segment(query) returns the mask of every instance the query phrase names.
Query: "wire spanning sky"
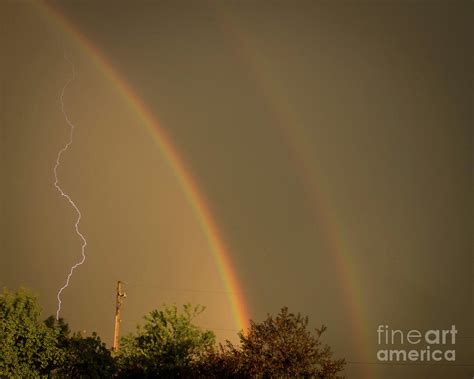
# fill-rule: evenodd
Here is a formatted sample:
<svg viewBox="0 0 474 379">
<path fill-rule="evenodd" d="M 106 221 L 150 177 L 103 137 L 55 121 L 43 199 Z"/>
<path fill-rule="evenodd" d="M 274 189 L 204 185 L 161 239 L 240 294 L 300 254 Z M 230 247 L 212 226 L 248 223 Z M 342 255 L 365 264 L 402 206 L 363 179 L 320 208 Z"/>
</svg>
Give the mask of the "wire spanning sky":
<svg viewBox="0 0 474 379">
<path fill-rule="evenodd" d="M 198 322 L 214 330 L 220 339 L 236 339 L 236 311 L 246 305 L 249 316 L 257 321 L 285 306 L 308 315 L 312 326 L 327 325 L 326 342 L 349 361 L 346 372 L 348 378 L 432 378 L 463 377 L 472 374 L 473 300 L 472 283 L 472 99 L 470 2 L 422 2 L 352 3 L 304 2 L 64 1 L 50 3 L 60 19 L 39 2 L 0 2 L 1 47 L 0 106 L 1 143 L 1 247 L 0 285 L 12 288 L 25 284 L 39 294 L 45 316 L 56 313 L 56 295 L 70 269 L 81 257 L 80 242 L 73 228 L 77 217 L 53 188 L 52 165 L 70 133 L 59 103 L 60 92 L 72 74 L 63 52 L 74 62 L 77 77 L 67 88 L 67 116 L 75 126 L 74 142 L 61 158 L 60 184 L 81 210 L 81 230 L 87 238 L 87 265 L 83 265 L 62 295 L 62 314 L 74 330 L 97 331 L 109 344 L 112 338 L 116 280 L 123 280 L 128 297 L 122 307 L 123 331 L 131 331 L 142 315 L 163 303 L 200 303 L 208 307 Z M 377 365 L 377 327 L 381 324 L 400 329 L 442 329 L 457 325 L 457 365 Z M 219 261 L 219 252 L 225 252 L 228 260 Z M 161 129 L 161 135 L 153 127 L 155 121 Z"/>
</svg>

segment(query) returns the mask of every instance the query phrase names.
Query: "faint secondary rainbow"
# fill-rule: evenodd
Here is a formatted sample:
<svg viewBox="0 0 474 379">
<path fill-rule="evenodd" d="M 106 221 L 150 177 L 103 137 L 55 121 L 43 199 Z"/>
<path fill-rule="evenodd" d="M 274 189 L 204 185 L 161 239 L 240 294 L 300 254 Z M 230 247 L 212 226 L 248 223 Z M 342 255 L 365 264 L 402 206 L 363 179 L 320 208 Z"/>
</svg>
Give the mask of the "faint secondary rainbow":
<svg viewBox="0 0 474 379">
<path fill-rule="evenodd" d="M 197 219 L 205 235 L 215 259 L 217 267 L 226 289 L 229 294 L 229 300 L 237 327 L 245 331 L 249 324 L 249 313 L 243 294 L 230 258 L 230 254 L 219 234 L 218 228 L 193 176 L 187 169 L 172 142 L 156 118 L 148 109 L 145 104 L 138 96 L 134 90 L 107 59 L 99 49 L 77 29 L 70 20 L 51 4 L 41 1 L 42 9 L 46 10 L 46 16 L 69 34 L 86 54 L 92 58 L 108 80 L 113 83 L 121 95 L 151 133 L 158 145 L 161 152 L 169 165 Z"/>
<path fill-rule="evenodd" d="M 322 180 L 318 180 L 321 175 L 315 175 L 315 167 L 309 167 L 308 163 L 312 161 L 310 155 L 311 150 L 302 131 L 298 130 L 300 124 L 298 114 L 276 80 L 271 76 L 270 65 L 266 60 L 260 49 L 252 44 L 253 39 L 246 30 L 237 26 L 223 3 L 215 4 L 215 8 L 221 28 L 232 39 L 242 61 L 252 74 L 257 89 L 274 112 L 275 123 L 280 131 L 284 136 L 292 158 L 300 176 L 304 182 L 305 187 L 311 194 L 311 207 L 318 224 L 324 231 L 327 247 L 334 261 L 345 304 L 348 309 L 351 327 L 356 344 L 357 360 L 364 361 L 371 361 L 370 349 L 367 340 L 368 331 L 367 329 L 363 295 L 353 268 L 354 264 L 350 251 L 337 231 L 338 224 L 334 205 L 329 207 L 331 197 L 330 192 L 324 185 Z M 370 367 L 361 367 L 366 378 L 374 377 Z"/>
</svg>

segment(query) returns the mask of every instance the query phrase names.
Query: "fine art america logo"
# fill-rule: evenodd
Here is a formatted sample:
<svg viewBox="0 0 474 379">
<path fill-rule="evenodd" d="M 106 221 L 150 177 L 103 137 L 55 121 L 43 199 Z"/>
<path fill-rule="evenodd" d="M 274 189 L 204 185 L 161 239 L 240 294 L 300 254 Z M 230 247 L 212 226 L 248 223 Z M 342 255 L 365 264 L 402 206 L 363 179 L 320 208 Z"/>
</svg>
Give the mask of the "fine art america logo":
<svg viewBox="0 0 474 379">
<path fill-rule="evenodd" d="M 424 331 L 413 329 L 406 332 L 396 329 L 392 329 L 387 325 L 379 325 L 377 329 L 378 341 L 379 349 L 377 353 L 377 359 L 382 362 L 401 361 L 425 361 L 455 361 L 455 344 L 457 331 L 455 325 L 452 325 L 450 329 L 435 329 Z M 407 344 L 409 348 L 404 348 Z M 395 347 L 403 347 L 395 349 Z"/>
</svg>

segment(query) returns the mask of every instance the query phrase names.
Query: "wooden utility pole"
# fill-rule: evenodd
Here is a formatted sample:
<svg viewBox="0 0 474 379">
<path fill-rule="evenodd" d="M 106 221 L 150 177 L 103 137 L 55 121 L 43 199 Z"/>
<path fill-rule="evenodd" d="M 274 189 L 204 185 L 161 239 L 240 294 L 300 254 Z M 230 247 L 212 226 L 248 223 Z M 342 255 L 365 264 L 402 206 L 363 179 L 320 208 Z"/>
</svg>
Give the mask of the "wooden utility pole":
<svg viewBox="0 0 474 379">
<path fill-rule="evenodd" d="M 123 300 L 126 296 L 125 292 L 122 291 L 122 284 L 123 284 L 120 280 L 117 282 L 116 299 L 116 306 L 115 319 L 114 336 L 113 351 L 117 352 L 119 347 L 119 339 L 120 319 L 120 308 Z"/>
</svg>

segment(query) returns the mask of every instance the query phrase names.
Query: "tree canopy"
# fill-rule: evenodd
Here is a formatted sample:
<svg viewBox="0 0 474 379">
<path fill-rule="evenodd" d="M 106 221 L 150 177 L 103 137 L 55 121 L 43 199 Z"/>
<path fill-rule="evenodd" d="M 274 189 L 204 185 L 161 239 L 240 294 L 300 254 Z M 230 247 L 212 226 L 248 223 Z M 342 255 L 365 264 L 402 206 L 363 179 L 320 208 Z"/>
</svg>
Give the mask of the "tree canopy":
<svg viewBox="0 0 474 379">
<path fill-rule="evenodd" d="M 48 367 L 59 364 L 63 361 L 64 353 L 57 345 L 57 331 L 47 327 L 40 319 L 41 310 L 35 296 L 25 289 L 21 289 L 16 292 L 10 292 L 6 288 L 0 296 L 0 377 L 40 377 L 48 374 Z"/>
<path fill-rule="evenodd" d="M 229 342 L 225 346 L 221 345 L 219 353 L 212 353 L 201 368 L 204 375 L 211 375 L 217 377 L 259 377 L 266 378 L 273 377 L 286 378 L 301 377 L 324 378 L 332 378 L 343 369 L 345 363 L 344 359 L 334 359 L 332 351 L 327 345 L 323 345 L 320 338 L 326 329 L 325 325 L 313 333 L 308 329 L 308 318 L 301 315 L 290 313 L 285 306 L 276 317 L 269 315 L 262 323 L 257 323 L 251 320 L 248 333 L 239 333 L 240 345 L 236 346 Z"/>
<path fill-rule="evenodd" d="M 80 333 L 76 332 L 71 334 L 69 326 L 61 317 L 58 321 L 52 315 L 45 320 L 45 323 L 48 327 L 57 331 L 57 346 L 63 351 L 64 359 L 60 365 L 51 365 L 49 368 L 50 376 L 64 378 L 64 377 L 79 378 L 110 378 L 114 376 L 116 371 L 116 364 L 111 352 L 95 332 L 90 336 L 84 336 Z"/>
<path fill-rule="evenodd" d="M 216 347 L 215 336 L 212 331 L 202 329 L 195 324 L 195 319 L 204 311 L 204 307 L 187 304 L 181 309 L 175 306 L 166 306 L 152 311 L 144 317 L 144 324 L 137 326 L 136 331 L 123 337 L 119 351 L 114 353 L 103 343 L 98 335 L 84 336 L 79 333 L 71 333 L 69 326 L 63 319 L 56 320 L 52 315 L 42 323 L 40 319 L 41 311 L 36 298 L 27 290 L 21 289 L 16 292 L 4 290 L 0 297 L 0 377 L 103 378 L 124 378 L 187 377 L 228 377 L 291 378 L 296 377 L 333 378 L 344 368 L 344 359 L 335 359 L 330 348 L 321 342 L 321 336 L 327 330 L 324 326 L 314 331 L 309 330 L 307 317 L 291 313 L 284 307 L 275 318 L 270 315 L 261 323 L 250 320 L 249 330 L 239 333 L 239 343 L 235 345 L 228 341 Z"/>
<path fill-rule="evenodd" d="M 144 317 L 145 322 L 143 326 L 138 326 L 136 332 L 122 338 L 118 358 L 122 376 L 136 375 L 141 377 L 172 376 L 189 376 L 193 365 L 208 352 L 213 350 L 215 342 L 215 336 L 212 331 L 204 330 L 193 324 L 193 320 L 204 311 L 204 307 L 185 304 L 181 313 L 176 306 L 165 306 L 160 310 L 154 310 Z"/>
</svg>

